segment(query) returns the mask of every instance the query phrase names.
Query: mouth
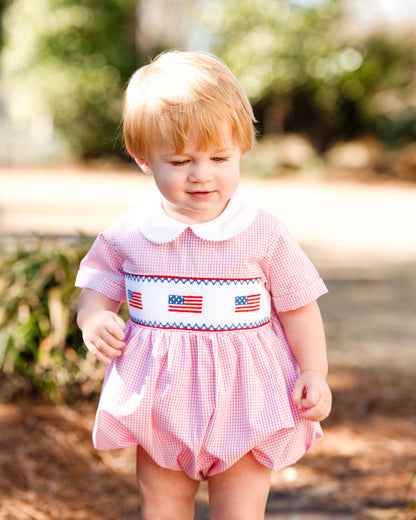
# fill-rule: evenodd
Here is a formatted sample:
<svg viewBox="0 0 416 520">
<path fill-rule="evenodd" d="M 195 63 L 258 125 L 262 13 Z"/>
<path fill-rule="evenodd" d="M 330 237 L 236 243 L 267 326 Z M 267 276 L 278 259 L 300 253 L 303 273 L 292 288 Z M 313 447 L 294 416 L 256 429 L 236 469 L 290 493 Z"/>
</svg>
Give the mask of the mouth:
<svg viewBox="0 0 416 520">
<path fill-rule="evenodd" d="M 213 196 L 215 192 L 213 191 L 194 191 L 190 192 L 187 192 L 193 197 L 199 199 L 207 199 Z"/>
</svg>

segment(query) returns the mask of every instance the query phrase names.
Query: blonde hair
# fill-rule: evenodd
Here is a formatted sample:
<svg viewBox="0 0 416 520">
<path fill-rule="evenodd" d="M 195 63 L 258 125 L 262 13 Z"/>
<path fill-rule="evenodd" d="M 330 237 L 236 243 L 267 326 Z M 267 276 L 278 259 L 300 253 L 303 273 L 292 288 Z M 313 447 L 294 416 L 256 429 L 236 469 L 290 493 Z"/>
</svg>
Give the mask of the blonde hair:
<svg viewBox="0 0 416 520">
<path fill-rule="evenodd" d="M 152 159 L 162 143 L 177 153 L 183 152 L 190 132 L 194 132 L 197 137 L 200 148 L 206 150 L 210 145 L 222 146 L 224 124 L 228 124 L 231 129 L 233 141 L 243 153 L 251 149 L 255 140 L 254 117 L 251 105 L 243 89 L 234 75 L 225 64 L 209 53 L 169 51 L 160 55 L 151 63 L 137 70 L 130 80 L 124 99 L 123 122 L 124 141 L 128 152 L 133 158 L 148 161 Z"/>
</svg>

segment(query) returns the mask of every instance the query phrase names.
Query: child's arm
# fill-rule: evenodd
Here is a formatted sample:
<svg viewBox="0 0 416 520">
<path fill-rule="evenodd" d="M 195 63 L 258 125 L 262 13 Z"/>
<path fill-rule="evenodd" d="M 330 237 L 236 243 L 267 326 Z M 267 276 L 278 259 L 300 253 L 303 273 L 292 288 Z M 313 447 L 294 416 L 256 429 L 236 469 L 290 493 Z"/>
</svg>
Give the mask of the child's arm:
<svg viewBox="0 0 416 520">
<path fill-rule="evenodd" d="M 326 381 L 328 369 L 324 329 L 318 303 L 314 301 L 303 307 L 292 311 L 279 313 L 289 344 L 300 368 L 300 375 L 295 384 L 292 395 L 292 399 L 299 409 L 307 409 L 300 414 L 303 418 L 314 421 L 321 421 L 329 415 L 332 401 L 330 389 Z"/>
<path fill-rule="evenodd" d="M 82 331 L 85 344 L 90 352 L 99 360 L 107 364 L 110 364 L 110 356 L 121 356 L 121 349 L 125 346 L 124 339 L 124 331 L 125 323 L 117 314 L 120 304 L 95 291 L 83 288 L 79 301 L 78 307 L 77 324 Z"/>
</svg>

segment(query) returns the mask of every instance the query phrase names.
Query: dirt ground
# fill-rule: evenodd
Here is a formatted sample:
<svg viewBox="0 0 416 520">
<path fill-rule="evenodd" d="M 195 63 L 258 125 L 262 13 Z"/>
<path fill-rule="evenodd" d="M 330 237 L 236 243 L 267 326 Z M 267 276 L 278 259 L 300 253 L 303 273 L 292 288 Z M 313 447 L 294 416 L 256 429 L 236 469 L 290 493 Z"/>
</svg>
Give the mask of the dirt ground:
<svg viewBox="0 0 416 520">
<path fill-rule="evenodd" d="M 329 381 L 334 393 L 333 413 L 323 424 L 325 436 L 298 464 L 273 475 L 266 518 L 324 518 L 313 514 L 325 514 L 327 519 L 348 518 L 362 520 L 416 520 L 416 395 L 415 391 L 416 345 L 416 269 L 414 260 L 392 261 L 376 256 L 362 267 L 356 262 L 335 265 L 325 260 L 325 250 L 318 249 L 312 255 L 331 291 L 319 301 L 326 326 L 331 369 Z M 97 452 L 92 448 L 91 435 L 96 402 L 84 402 L 71 406 L 26 400 L 0 403 L 0 520 L 137 520 L 140 503 L 135 484 L 135 451 Z M 197 520 L 208 520 L 207 489 L 203 483 L 197 497 Z"/>
</svg>

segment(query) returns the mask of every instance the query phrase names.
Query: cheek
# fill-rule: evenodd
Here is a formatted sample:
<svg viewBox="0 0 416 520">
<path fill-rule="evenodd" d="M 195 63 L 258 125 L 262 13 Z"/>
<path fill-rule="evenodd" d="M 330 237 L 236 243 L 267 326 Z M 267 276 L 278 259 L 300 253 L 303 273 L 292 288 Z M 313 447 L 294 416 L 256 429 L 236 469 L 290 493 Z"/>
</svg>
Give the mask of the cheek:
<svg viewBox="0 0 416 520">
<path fill-rule="evenodd" d="M 167 194 L 172 193 L 176 191 L 180 188 L 178 181 L 174 175 L 155 175 L 154 178 L 157 186 L 159 190 L 162 194 Z"/>
<path fill-rule="evenodd" d="M 234 167 L 229 173 L 225 181 L 227 185 L 231 188 L 237 188 L 238 185 L 240 180 L 240 173 L 238 164 L 234 166 Z"/>
</svg>

